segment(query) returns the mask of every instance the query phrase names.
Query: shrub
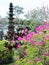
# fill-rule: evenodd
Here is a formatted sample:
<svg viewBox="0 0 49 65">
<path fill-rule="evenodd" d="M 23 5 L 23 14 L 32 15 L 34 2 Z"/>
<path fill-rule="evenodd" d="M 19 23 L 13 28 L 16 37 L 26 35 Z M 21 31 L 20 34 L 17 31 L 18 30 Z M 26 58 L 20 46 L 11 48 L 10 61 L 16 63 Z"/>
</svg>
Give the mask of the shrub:
<svg viewBox="0 0 49 65">
<path fill-rule="evenodd" d="M 0 41 L 0 64 L 9 63 L 13 58 L 14 53 L 13 50 L 9 50 L 9 49 L 5 47 L 4 42 L 6 41 Z"/>
<path fill-rule="evenodd" d="M 49 65 L 49 28 L 48 24 L 42 26 L 41 24 L 40 26 L 36 28 L 36 32 L 32 32 L 28 33 L 29 34 L 25 37 L 22 37 L 22 38 L 21 42 L 24 43 L 21 47 L 21 48 L 17 50 L 20 50 L 19 53 L 20 51 L 19 55 L 19 57 L 22 52 L 24 54 L 24 56 L 24 57 L 19 58 L 16 62 L 17 65 L 28 65 L 26 64 L 31 65 Z M 28 54 L 25 55 L 24 53 L 24 49 L 27 50 L 25 52 Z M 22 50 L 23 50 L 23 51 L 22 51 Z"/>
</svg>

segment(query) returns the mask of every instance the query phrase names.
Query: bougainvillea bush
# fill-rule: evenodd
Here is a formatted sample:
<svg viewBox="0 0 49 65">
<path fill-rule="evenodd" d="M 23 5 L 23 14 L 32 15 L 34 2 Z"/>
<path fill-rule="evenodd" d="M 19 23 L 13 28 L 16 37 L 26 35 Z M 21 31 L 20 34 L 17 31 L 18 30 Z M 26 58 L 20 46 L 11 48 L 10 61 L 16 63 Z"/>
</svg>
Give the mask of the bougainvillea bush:
<svg viewBox="0 0 49 65">
<path fill-rule="evenodd" d="M 17 55 L 18 53 L 18 59 L 17 57 L 15 65 L 49 65 L 49 25 L 47 24 L 45 25 L 40 25 L 40 26 L 36 28 L 36 32 L 31 32 L 26 35 L 27 36 L 19 37 L 18 39 L 22 44 L 23 42 L 23 45 L 19 44 L 18 45 L 17 52 L 18 50 Z"/>
</svg>

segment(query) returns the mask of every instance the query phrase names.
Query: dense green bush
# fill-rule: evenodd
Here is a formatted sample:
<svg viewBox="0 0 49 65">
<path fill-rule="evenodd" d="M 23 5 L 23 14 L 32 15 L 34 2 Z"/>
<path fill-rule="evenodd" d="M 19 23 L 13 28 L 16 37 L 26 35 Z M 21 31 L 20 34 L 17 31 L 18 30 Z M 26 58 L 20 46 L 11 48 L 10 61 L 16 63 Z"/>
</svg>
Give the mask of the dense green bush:
<svg viewBox="0 0 49 65">
<path fill-rule="evenodd" d="M 10 49 L 6 48 L 4 43 L 6 42 L 4 41 L 0 41 L 0 64 L 3 63 L 8 63 L 10 59 L 11 61 L 13 58 L 14 53 L 13 50 L 8 50 Z"/>
</svg>

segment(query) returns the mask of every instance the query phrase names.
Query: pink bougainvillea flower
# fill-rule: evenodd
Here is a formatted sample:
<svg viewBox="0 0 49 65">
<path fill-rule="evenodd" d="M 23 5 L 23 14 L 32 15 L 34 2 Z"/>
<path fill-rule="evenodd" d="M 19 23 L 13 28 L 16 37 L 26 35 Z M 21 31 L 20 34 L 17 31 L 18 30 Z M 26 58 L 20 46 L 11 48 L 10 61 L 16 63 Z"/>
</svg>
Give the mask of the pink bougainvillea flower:
<svg viewBox="0 0 49 65">
<path fill-rule="evenodd" d="M 21 44 L 17 44 L 19 45 L 16 47 L 20 49 L 21 48 Z"/>
<path fill-rule="evenodd" d="M 31 37 L 34 36 L 35 32 L 30 32 L 27 36 L 27 37 Z"/>
<path fill-rule="evenodd" d="M 49 38 L 49 36 L 47 36 L 43 39 L 48 40 Z"/>
<path fill-rule="evenodd" d="M 36 46 L 36 42 L 35 44 L 34 39 L 31 39 L 30 42 L 35 48 Z"/>
<path fill-rule="evenodd" d="M 22 37 L 18 37 L 18 41 L 22 41 Z"/>
<path fill-rule="evenodd" d="M 41 42 L 40 40 L 38 43 L 39 46 L 42 46 L 43 44 L 42 40 Z"/>
<path fill-rule="evenodd" d="M 49 40 L 49 36 L 47 36 L 44 38 L 44 42 L 46 45 L 46 40 Z"/>
<path fill-rule="evenodd" d="M 30 42 L 30 37 L 27 37 L 26 42 Z"/>
<path fill-rule="evenodd" d="M 16 42 L 14 40 L 10 40 L 12 41 L 10 42 L 14 44 Z"/>
<path fill-rule="evenodd" d="M 27 37 L 31 37 L 31 36 L 30 32 L 27 36 Z"/>
<path fill-rule="evenodd" d="M 24 33 L 28 33 L 28 29 L 26 29 L 25 28 Z"/>
<path fill-rule="evenodd" d="M 44 29 L 49 30 L 49 25 L 47 24 L 43 26 Z"/>
<path fill-rule="evenodd" d="M 33 37 L 35 33 L 36 32 L 30 32 L 27 36 L 27 37 L 26 41 L 30 42 L 32 38 L 33 41 Z"/>
<path fill-rule="evenodd" d="M 48 56 L 49 56 L 49 53 L 47 52 L 43 55 Z"/>
<path fill-rule="evenodd" d="M 36 58 L 35 60 L 36 62 L 40 61 L 40 58 Z"/>
<path fill-rule="evenodd" d="M 40 26 L 36 28 L 36 32 L 38 33 L 43 31 L 44 30 L 49 30 L 49 25 L 47 24 L 42 26 L 41 24 Z"/>
<path fill-rule="evenodd" d="M 26 36 L 23 36 L 23 39 L 26 40 L 27 39 Z"/>
<path fill-rule="evenodd" d="M 40 26 L 36 28 L 36 31 L 37 33 L 42 31 L 43 30 L 43 26 L 41 24 Z"/>
</svg>

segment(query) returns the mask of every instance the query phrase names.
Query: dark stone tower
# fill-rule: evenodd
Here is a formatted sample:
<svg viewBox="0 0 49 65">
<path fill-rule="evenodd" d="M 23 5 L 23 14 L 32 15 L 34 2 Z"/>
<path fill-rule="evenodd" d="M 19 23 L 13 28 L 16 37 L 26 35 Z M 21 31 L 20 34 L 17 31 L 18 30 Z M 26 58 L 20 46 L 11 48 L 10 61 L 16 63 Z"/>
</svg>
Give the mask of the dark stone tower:
<svg viewBox="0 0 49 65">
<path fill-rule="evenodd" d="M 9 23 L 8 28 L 8 32 L 14 33 L 14 25 L 13 18 L 14 20 L 13 15 L 14 15 L 13 12 L 13 5 L 14 4 L 10 3 L 9 8 L 9 19 L 8 17 L 9 20 L 8 25 Z"/>
</svg>

